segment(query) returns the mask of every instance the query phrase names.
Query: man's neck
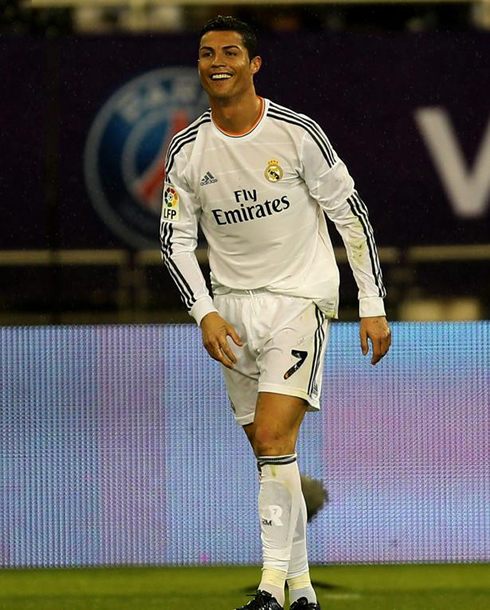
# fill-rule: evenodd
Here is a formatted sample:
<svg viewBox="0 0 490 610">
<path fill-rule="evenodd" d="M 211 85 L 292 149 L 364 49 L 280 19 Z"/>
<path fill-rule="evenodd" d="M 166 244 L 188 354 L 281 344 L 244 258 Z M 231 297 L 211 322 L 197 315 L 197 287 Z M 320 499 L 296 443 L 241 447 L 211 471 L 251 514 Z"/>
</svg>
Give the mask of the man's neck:
<svg viewBox="0 0 490 610">
<path fill-rule="evenodd" d="M 235 134 L 242 134 L 250 131 L 257 122 L 260 116 L 262 109 L 262 99 L 256 95 L 255 90 L 251 90 L 239 98 L 234 98 L 225 100 L 215 99 L 210 99 L 213 120 L 220 129 L 228 133 Z"/>
</svg>

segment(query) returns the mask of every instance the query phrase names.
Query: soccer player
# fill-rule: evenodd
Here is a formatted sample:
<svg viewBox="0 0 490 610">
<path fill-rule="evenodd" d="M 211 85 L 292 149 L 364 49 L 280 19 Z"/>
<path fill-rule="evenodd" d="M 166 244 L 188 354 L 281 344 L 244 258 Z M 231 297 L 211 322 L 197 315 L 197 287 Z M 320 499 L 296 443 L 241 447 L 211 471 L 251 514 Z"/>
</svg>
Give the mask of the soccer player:
<svg viewBox="0 0 490 610">
<path fill-rule="evenodd" d="M 297 435 L 306 411 L 319 411 L 324 356 L 331 320 L 337 317 L 339 274 L 325 219 L 325 213 L 340 231 L 359 290 L 361 352 L 367 356 L 371 341 L 373 365 L 387 353 L 391 340 L 383 303 L 385 293 L 379 261 L 367 210 L 346 168 L 319 125 L 310 118 L 256 95 L 253 76 L 262 68 L 255 35 L 248 25 L 231 17 L 220 16 L 204 25 L 199 42 L 198 67 L 201 83 L 209 97 L 211 108 L 173 138 L 167 153 L 160 233 L 163 258 L 188 310 L 202 330 L 203 343 L 210 356 L 221 363 L 233 411 L 251 443 L 260 471 L 259 509 L 263 558 L 262 576 L 256 595 L 241 609 L 256 610 L 282 610 L 287 583 L 291 610 L 319 610 L 320 606 L 310 581 L 306 545 L 306 512 L 295 450 Z M 195 257 L 199 223 L 208 243 L 213 299 Z"/>
</svg>

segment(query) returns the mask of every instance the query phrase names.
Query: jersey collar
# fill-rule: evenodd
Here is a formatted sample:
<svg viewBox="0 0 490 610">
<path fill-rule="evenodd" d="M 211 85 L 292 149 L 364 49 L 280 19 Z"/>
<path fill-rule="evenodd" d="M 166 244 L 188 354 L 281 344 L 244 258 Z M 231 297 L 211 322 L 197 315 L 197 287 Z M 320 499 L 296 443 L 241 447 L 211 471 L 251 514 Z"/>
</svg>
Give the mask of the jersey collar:
<svg viewBox="0 0 490 610">
<path fill-rule="evenodd" d="M 239 134 L 233 134 L 226 131 L 219 127 L 214 121 L 211 113 L 212 124 L 217 131 L 222 134 L 228 138 L 238 139 L 248 136 L 258 128 L 261 124 L 264 117 L 266 113 L 267 101 L 263 97 L 258 96 L 261 102 L 261 109 L 258 117 L 256 121 L 249 130 L 243 133 Z"/>
</svg>

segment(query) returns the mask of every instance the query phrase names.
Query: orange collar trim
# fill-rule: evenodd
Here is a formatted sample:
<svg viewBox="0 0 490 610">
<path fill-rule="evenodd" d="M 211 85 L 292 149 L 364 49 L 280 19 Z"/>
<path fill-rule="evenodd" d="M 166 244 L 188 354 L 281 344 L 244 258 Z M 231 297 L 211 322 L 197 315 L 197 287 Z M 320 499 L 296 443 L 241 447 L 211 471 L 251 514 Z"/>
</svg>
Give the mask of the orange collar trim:
<svg viewBox="0 0 490 610">
<path fill-rule="evenodd" d="M 258 118 L 249 130 L 245 132 L 241 133 L 231 133 L 219 127 L 213 119 L 213 123 L 219 131 L 230 137 L 242 137 L 251 133 L 257 126 L 260 122 L 263 117 L 264 113 L 265 107 L 264 99 L 262 97 L 258 96 L 260 100 L 261 104 L 261 109 Z"/>
</svg>

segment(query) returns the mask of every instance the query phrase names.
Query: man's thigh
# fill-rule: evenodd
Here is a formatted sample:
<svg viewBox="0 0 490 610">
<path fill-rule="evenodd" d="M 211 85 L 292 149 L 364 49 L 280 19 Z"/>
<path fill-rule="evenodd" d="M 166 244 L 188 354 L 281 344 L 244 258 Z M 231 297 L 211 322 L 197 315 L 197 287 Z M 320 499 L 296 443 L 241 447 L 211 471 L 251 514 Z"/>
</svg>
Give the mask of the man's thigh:
<svg viewBox="0 0 490 610">
<path fill-rule="evenodd" d="M 293 396 L 274 393 L 260 392 L 257 401 L 254 420 L 251 424 L 245 425 L 244 429 L 256 455 L 278 455 L 294 453 L 299 430 L 306 412 L 307 404 L 303 399 Z"/>
</svg>

